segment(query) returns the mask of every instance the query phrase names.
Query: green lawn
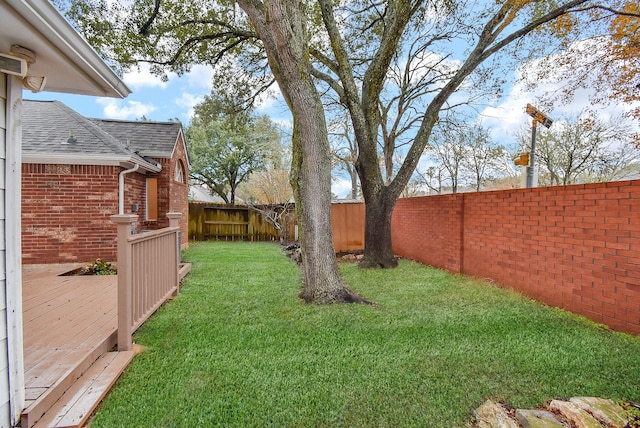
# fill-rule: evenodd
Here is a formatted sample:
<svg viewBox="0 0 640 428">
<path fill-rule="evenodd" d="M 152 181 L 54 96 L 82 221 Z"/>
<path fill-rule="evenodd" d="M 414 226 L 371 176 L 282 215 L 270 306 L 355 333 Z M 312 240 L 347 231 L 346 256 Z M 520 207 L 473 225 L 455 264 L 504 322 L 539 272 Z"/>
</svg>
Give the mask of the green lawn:
<svg viewBox="0 0 640 428">
<path fill-rule="evenodd" d="M 342 272 L 350 287 L 379 305 L 375 307 L 364 305 L 307 306 L 297 299 L 301 280 L 297 267 L 282 254 L 278 245 L 257 243 L 199 243 L 185 252 L 184 259 L 194 264 L 179 297 L 162 307 L 135 335 L 134 341 L 149 348 L 134 359 L 93 420 L 91 427 L 195 427 L 199 426 L 250 427 L 451 427 L 468 425 L 473 410 L 489 397 L 519 407 L 536 407 L 553 398 L 586 395 L 640 401 L 640 338 L 611 331 L 563 311 L 539 305 L 526 298 L 489 284 L 402 260 L 397 270 L 359 270 L 354 264 L 342 264 Z"/>
</svg>

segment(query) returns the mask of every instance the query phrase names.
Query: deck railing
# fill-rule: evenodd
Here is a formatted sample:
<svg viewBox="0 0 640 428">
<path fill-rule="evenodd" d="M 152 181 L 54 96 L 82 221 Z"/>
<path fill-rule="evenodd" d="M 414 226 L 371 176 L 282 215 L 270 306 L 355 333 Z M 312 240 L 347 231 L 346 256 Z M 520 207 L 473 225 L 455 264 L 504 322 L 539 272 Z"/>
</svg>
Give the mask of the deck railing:
<svg viewBox="0 0 640 428">
<path fill-rule="evenodd" d="M 132 349 L 132 335 L 160 305 L 173 295 L 177 294 L 179 289 L 180 229 L 178 225 L 181 213 L 167 213 L 171 224 L 168 228 L 136 234 L 132 234 L 133 225 L 137 222 L 138 215 L 115 215 L 110 218 L 118 227 L 118 349 L 122 351 Z"/>
</svg>

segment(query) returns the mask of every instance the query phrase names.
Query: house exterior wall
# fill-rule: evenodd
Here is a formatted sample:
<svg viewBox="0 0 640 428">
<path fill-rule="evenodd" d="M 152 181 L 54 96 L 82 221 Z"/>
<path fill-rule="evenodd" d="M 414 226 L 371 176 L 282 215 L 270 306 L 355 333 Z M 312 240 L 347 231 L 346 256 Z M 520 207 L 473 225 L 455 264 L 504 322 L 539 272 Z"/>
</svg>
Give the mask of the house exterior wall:
<svg viewBox="0 0 640 428">
<path fill-rule="evenodd" d="M 22 232 L 23 264 L 46 263 L 86 262 L 100 258 L 107 260 L 115 260 L 116 227 L 110 220 L 110 216 L 118 212 L 118 174 L 122 168 L 115 166 L 76 165 L 53 164 L 23 164 L 22 201 Z"/>
<path fill-rule="evenodd" d="M 189 188 L 188 184 L 189 170 L 188 160 L 185 143 L 181 132 L 172 157 L 169 161 L 167 169 L 163 163 L 163 171 L 169 172 L 169 195 L 167 212 L 178 212 L 182 213 L 180 223 L 182 247 L 184 248 L 188 245 L 189 201 L 188 202 Z M 179 183 L 176 179 L 175 170 L 177 163 L 180 163 L 183 169 L 183 181 Z M 166 220 L 166 213 L 161 212 L 162 217 Z"/>
<path fill-rule="evenodd" d="M 149 176 L 158 178 L 158 221 L 143 223 L 143 227 L 150 229 L 164 228 L 169 226 L 169 221 L 167 217 L 167 213 L 172 212 L 181 212 L 182 216 L 179 223 L 181 231 L 181 244 L 184 249 L 188 243 L 188 212 L 189 208 L 188 197 L 189 190 L 188 185 L 188 178 L 189 170 L 185 144 L 181 133 L 171 158 L 158 159 L 162 167 L 161 173 Z M 184 174 L 182 183 L 176 180 L 175 169 L 178 162 L 182 165 Z"/>
<path fill-rule="evenodd" d="M 23 164 L 22 201 L 22 260 L 24 264 L 79 262 L 84 263 L 100 258 L 111 261 L 116 261 L 116 225 L 110 221 L 110 216 L 118 213 L 118 188 L 119 173 L 124 169 L 118 166 L 47 164 Z M 146 175 L 138 173 L 125 174 L 125 183 L 124 214 L 138 214 L 137 230 L 164 228 L 160 222 L 146 222 Z M 138 204 L 138 212 L 132 212 L 133 204 Z"/>
<path fill-rule="evenodd" d="M 111 261 L 116 261 L 116 225 L 110 221 L 110 216 L 118 213 L 118 177 L 123 168 L 118 166 L 51 164 L 22 164 L 22 263 L 27 264 L 79 262 L 86 263 L 99 258 Z M 182 212 L 183 216 L 180 222 L 182 232 L 182 246 L 186 246 L 188 235 L 188 188 L 186 183 L 175 182 L 175 163 L 181 161 L 187 166 L 184 144 L 180 144 L 172 159 L 161 159 L 162 171 L 157 174 L 130 173 L 125 175 L 125 191 L 124 214 L 138 214 L 137 230 L 153 230 L 170 226 L 166 214 L 170 212 Z M 146 221 L 147 177 L 158 178 L 158 221 Z M 133 204 L 138 206 L 138 211 L 133 212 Z"/>
</svg>

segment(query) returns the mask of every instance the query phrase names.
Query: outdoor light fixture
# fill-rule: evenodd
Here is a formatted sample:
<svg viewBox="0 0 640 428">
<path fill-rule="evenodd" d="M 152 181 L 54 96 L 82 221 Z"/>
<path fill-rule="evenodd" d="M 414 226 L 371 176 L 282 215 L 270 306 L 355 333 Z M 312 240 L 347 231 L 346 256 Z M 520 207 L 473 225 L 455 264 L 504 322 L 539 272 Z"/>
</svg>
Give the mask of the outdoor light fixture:
<svg viewBox="0 0 640 428">
<path fill-rule="evenodd" d="M 19 77 L 23 78 L 26 76 L 28 67 L 27 62 L 25 59 L 13 55 L 2 53 L 0 53 L 0 72 L 11 75 L 19 76 Z"/>
<path fill-rule="evenodd" d="M 45 87 L 47 78 L 43 76 L 34 76 L 28 75 L 22 79 L 22 83 L 23 87 L 30 90 L 35 93 L 42 91 Z"/>
<path fill-rule="evenodd" d="M 532 124 L 532 132 L 531 149 L 529 155 L 529 160 L 526 172 L 526 187 L 529 188 L 534 187 L 534 177 L 535 155 L 535 145 L 537 124 L 540 123 L 548 129 L 554 121 L 531 104 L 527 104 L 526 109 L 526 113 L 530 115 L 533 119 Z"/>
<path fill-rule="evenodd" d="M 36 76 L 28 75 L 28 69 L 30 65 L 36 62 L 36 53 L 28 49 L 18 45 L 12 45 L 9 54 L 4 53 L 0 53 L 0 72 L 21 77 L 23 87 L 30 90 L 35 93 L 43 90 L 46 84 L 46 77 L 42 76 Z"/>
</svg>

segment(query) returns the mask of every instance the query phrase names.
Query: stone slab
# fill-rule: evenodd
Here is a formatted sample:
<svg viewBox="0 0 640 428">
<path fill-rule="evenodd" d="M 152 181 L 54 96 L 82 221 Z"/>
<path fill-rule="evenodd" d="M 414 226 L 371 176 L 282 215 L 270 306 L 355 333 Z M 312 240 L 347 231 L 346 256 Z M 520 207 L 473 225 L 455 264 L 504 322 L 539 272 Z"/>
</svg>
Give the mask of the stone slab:
<svg viewBox="0 0 640 428">
<path fill-rule="evenodd" d="M 558 412 L 568 419 L 568 421 L 572 423 L 575 428 L 602 428 L 602 425 L 592 416 L 585 410 L 575 403 L 557 400 L 553 400 L 548 406 L 550 410 Z"/>
<path fill-rule="evenodd" d="M 612 428 L 623 428 L 627 422 L 626 418 L 624 416 L 624 409 L 609 399 L 605 399 L 592 397 L 573 397 L 569 401 L 576 404 L 591 414 L 602 423 Z"/>
<path fill-rule="evenodd" d="M 501 405 L 496 403 L 491 400 L 488 400 L 473 413 L 476 418 L 478 428 L 519 428 L 516 422 L 511 419 L 505 409 Z"/>
<path fill-rule="evenodd" d="M 564 428 L 565 426 L 553 413 L 545 410 L 536 410 L 518 409 L 515 414 L 517 421 L 521 424 L 523 428 Z"/>
</svg>

